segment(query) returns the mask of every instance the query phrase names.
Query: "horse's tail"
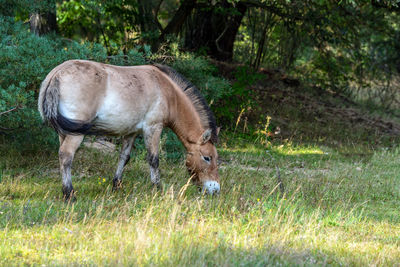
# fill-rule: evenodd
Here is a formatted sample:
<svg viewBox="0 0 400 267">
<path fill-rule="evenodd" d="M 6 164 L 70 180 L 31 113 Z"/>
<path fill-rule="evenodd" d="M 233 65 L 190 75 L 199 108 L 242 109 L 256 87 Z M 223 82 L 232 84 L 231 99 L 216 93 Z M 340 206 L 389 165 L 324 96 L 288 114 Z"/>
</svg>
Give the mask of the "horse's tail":
<svg viewBox="0 0 400 267">
<path fill-rule="evenodd" d="M 69 119 L 62 115 L 59 110 L 60 92 L 60 83 L 57 77 L 51 72 L 42 83 L 40 88 L 38 104 L 38 109 L 42 118 L 44 122 L 48 122 L 58 133 L 62 135 L 71 134 L 75 135 L 84 134 L 90 134 L 93 123 Z"/>
</svg>

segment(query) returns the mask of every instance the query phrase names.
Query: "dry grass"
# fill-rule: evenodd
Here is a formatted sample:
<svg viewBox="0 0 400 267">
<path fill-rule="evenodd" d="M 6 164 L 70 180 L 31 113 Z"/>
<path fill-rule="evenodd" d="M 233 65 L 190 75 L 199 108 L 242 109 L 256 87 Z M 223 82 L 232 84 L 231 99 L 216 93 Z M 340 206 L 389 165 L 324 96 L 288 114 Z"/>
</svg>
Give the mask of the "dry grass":
<svg viewBox="0 0 400 267">
<path fill-rule="evenodd" d="M 116 165 L 117 154 L 105 154 L 86 148 L 80 150 L 74 163 L 74 185 L 78 193 L 78 202 L 67 204 L 61 201 L 61 187 L 58 176 L 56 154 L 43 152 L 28 155 L 12 151 L 1 150 L 0 223 L 0 265 L 141 265 L 218 266 L 245 265 L 249 266 L 282 265 L 396 265 L 400 260 L 400 217 L 397 211 L 400 203 L 400 150 L 393 149 L 364 150 L 360 155 L 352 157 L 338 149 L 319 146 L 283 144 L 266 147 L 246 142 L 238 145 L 222 144 L 220 150 L 221 160 L 222 193 L 216 197 L 202 196 L 192 184 L 181 194 L 188 178 L 182 160 L 165 158 L 169 151 L 163 151 L 164 156 L 161 163 L 163 190 L 157 192 L 150 184 L 147 164 L 144 160 L 144 151 L 139 150 L 125 172 L 124 188 L 116 193 L 111 193 L 109 180 Z M 283 196 L 277 185 L 275 165 L 279 166 L 286 192 Z"/>
</svg>

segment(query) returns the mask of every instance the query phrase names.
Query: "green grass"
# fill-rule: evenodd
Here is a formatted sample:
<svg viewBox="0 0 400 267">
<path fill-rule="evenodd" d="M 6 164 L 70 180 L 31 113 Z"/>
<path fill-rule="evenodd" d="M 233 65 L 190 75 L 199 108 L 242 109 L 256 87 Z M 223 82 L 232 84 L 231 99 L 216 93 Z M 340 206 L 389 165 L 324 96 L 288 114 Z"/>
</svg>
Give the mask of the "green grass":
<svg viewBox="0 0 400 267">
<path fill-rule="evenodd" d="M 110 186 L 118 155 L 106 154 L 85 148 L 78 150 L 73 167 L 73 181 L 78 200 L 74 203 L 63 203 L 56 151 L 42 151 L 31 153 L 20 153 L 4 145 L 0 145 L 0 265 L 124 265 L 235 266 L 239 265 L 252 266 L 369 265 L 397 265 L 400 261 L 400 216 L 398 209 L 400 202 L 400 147 L 372 148 L 365 146 L 329 146 L 285 142 L 265 147 L 248 141 L 221 143 L 219 150 L 221 160 L 220 171 L 222 191 L 220 195 L 212 197 L 201 195 L 193 184 L 185 187 L 188 177 L 179 149 L 175 150 L 165 138 L 160 166 L 164 188 L 158 192 L 152 187 L 143 149 L 134 152 L 125 172 L 122 190 L 113 193 Z M 277 165 L 285 188 L 285 193 L 281 194 L 277 182 Z"/>
</svg>

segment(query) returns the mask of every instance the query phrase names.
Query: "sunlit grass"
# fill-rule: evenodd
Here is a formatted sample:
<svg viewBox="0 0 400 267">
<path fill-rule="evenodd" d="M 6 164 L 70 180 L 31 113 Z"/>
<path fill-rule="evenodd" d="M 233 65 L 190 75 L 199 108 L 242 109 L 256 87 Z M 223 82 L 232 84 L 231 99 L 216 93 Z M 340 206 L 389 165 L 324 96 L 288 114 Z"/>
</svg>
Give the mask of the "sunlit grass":
<svg viewBox="0 0 400 267">
<path fill-rule="evenodd" d="M 155 190 L 149 180 L 148 167 L 142 150 L 136 151 L 125 172 L 123 189 L 112 193 L 110 180 L 116 166 L 117 154 L 106 154 L 88 149 L 81 149 L 74 160 L 73 178 L 78 200 L 75 204 L 62 202 L 56 153 L 33 155 L 22 155 L 15 151 L 1 152 L 2 172 L 0 187 L 0 264 L 5 266 L 26 264 L 43 265 L 160 265 L 168 266 L 241 265 L 251 266 L 280 265 L 396 265 L 400 260 L 400 216 L 397 211 L 400 203 L 400 149 L 380 149 L 364 151 L 360 157 L 350 157 L 339 150 L 321 146 L 282 144 L 265 146 L 250 143 L 220 148 L 222 193 L 213 197 L 201 195 L 195 186 L 184 187 L 189 177 L 182 161 L 162 158 L 160 166 L 163 182 L 163 190 Z M 286 190 L 283 194 L 279 190 L 276 168 L 277 165 Z"/>
<path fill-rule="evenodd" d="M 260 153 L 271 150 L 277 153 L 280 153 L 284 155 L 294 155 L 315 154 L 322 154 L 326 153 L 320 149 L 322 148 L 316 147 L 294 147 L 286 145 L 281 145 L 276 147 L 272 146 L 261 147 L 253 144 L 249 144 L 244 147 L 234 148 L 227 148 L 224 150 L 231 152 L 253 153 Z"/>
<path fill-rule="evenodd" d="M 281 149 L 284 147 L 278 147 L 276 151 L 285 155 L 298 155 L 315 154 L 320 154 L 318 155 L 326 154 L 319 148 L 299 148 Z"/>
</svg>

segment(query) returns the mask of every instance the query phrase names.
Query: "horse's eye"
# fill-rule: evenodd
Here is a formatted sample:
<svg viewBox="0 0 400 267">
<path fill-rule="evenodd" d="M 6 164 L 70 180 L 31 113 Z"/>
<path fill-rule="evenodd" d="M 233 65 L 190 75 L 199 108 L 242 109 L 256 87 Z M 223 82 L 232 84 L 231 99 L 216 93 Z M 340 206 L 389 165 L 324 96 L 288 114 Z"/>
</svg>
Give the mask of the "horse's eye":
<svg viewBox="0 0 400 267">
<path fill-rule="evenodd" d="M 209 163 L 211 161 L 211 157 L 203 156 L 202 155 L 203 160 L 204 160 Z"/>
</svg>

